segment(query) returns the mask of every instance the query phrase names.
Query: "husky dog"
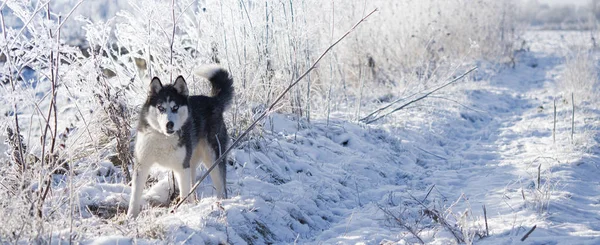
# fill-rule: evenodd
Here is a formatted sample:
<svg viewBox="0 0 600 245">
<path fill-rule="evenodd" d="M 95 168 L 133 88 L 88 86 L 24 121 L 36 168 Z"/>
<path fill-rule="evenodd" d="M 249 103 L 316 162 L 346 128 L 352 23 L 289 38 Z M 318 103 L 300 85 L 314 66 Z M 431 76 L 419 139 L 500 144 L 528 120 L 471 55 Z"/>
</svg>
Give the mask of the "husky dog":
<svg viewBox="0 0 600 245">
<path fill-rule="evenodd" d="M 180 193 L 178 197 L 183 198 L 189 193 L 195 180 L 195 172 L 199 162 L 203 162 L 207 168 L 218 158 L 227 145 L 229 140 L 227 130 L 223 118 L 223 112 L 229 105 L 233 96 L 232 80 L 228 72 L 217 66 L 208 66 L 198 70 L 196 74 L 207 78 L 212 86 L 211 97 L 201 95 L 197 96 L 189 96 L 187 85 L 183 77 L 179 75 L 173 84 L 163 85 L 157 76 L 153 78 L 150 84 L 150 91 L 140 113 L 137 137 L 135 144 L 135 157 L 136 161 L 134 165 L 131 197 L 127 214 L 131 217 L 136 217 L 140 211 L 142 194 L 148 173 L 152 165 L 157 164 L 172 170 L 175 175 Z M 224 159 L 210 174 L 211 178 L 216 189 L 218 198 L 227 198 L 226 181 L 226 163 Z"/>
</svg>

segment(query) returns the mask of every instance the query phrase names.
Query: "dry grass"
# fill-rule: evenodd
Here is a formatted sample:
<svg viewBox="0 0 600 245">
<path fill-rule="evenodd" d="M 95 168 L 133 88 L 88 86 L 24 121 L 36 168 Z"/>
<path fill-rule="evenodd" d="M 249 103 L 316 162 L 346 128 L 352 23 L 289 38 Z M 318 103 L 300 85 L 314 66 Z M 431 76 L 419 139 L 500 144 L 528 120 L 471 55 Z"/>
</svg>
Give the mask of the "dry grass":
<svg viewBox="0 0 600 245">
<path fill-rule="evenodd" d="M 566 58 L 564 74 L 563 72 L 561 79 L 558 80 L 557 87 L 559 92 L 563 94 L 563 98 L 570 101 L 571 93 L 573 93 L 577 104 L 584 102 L 598 102 L 600 98 L 599 93 L 600 86 L 597 69 L 597 60 L 592 55 L 587 52 L 574 52 L 576 53 Z"/>
</svg>

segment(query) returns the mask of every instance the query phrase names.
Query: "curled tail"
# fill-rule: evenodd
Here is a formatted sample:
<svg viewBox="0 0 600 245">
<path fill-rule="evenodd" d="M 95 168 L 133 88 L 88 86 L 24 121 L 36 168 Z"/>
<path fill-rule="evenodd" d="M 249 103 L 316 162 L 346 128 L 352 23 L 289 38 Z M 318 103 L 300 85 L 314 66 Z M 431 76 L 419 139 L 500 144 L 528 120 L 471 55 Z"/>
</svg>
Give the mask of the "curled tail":
<svg viewBox="0 0 600 245">
<path fill-rule="evenodd" d="M 211 95 L 217 102 L 219 107 L 223 110 L 227 109 L 231 103 L 233 97 L 234 91 L 232 84 L 234 83 L 228 72 L 223 68 L 217 65 L 207 65 L 197 69 L 195 72 L 196 75 L 203 77 L 209 80 L 212 86 Z"/>
</svg>

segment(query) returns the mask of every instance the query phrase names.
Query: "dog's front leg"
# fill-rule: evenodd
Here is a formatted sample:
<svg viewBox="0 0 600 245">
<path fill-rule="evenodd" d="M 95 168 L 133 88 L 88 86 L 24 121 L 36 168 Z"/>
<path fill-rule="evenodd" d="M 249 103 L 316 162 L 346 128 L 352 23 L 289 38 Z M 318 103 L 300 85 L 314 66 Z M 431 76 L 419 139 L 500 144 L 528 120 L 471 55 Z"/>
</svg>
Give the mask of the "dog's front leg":
<svg viewBox="0 0 600 245">
<path fill-rule="evenodd" d="M 192 183 L 191 182 L 191 169 L 188 164 L 187 168 L 174 169 L 174 172 L 180 192 L 179 194 L 180 200 L 183 200 L 188 194 L 190 192 Z"/>
<path fill-rule="evenodd" d="M 130 217 L 137 217 L 141 209 L 142 203 L 142 195 L 145 184 L 149 171 L 149 167 L 141 165 L 139 162 L 133 166 L 134 168 L 132 182 L 131 195 L 127 214 L 129 218 Z"/>
<path fill-rule="evenodd" d="M 175 164 L 175 168 L 173 170 L 178 182 L 178 186 L 180 191 L 179 195 L 180 201 L 184 199 L 189 193 L 193 184 L 192 182 L 194 178 L 191 176 L 194 171 L 190 169 L 196 165 L 194 164 L 190 164 L 193 151 L 193 148 L 190 142 L 185 146 L 186 148 L 185 155 L 180 159 L 184 160 L 179 164 Z M 191 198 L 185 201 L 191 201 Z"/>
</svg>

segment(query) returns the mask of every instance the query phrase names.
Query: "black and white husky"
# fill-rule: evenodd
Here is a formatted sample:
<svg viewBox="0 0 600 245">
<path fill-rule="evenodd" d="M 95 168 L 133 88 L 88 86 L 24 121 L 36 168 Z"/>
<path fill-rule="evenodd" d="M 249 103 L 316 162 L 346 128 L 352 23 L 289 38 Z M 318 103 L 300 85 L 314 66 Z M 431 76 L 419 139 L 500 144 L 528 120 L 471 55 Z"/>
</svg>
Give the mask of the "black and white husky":
<svg viewBox="0 0 600 245">
<path fill-rule="evenodd" d="M 190 96 L 187 85 L 183 77 L 179 76 L 173 84 L 163 85 L 157 77 L 153 78 L 150 84 L 150 91 L 140 113 L 137 137 L 135 144 L 135 162 L 133 170 L 133 176 L 131 197 L 127 214 L 131 217 L 135 217 L 139 214 L 142 203 L 141 198 L 148 173 L 152 165 L 157 164 L 172 170 L 176 177 L 180 198 L 186 197 L 195 181 L 195 171 L 199 163 L 203 162 L 207 168 L 219 157 L 221 152 L 225 150 L 229 140 L 226 127 L 223 119 L 223 112 L 229 105 L 233 96 L 232 80 L 227 71 L 217 66 L 208 66 L 198 70 L 196 74 L 207 78 L 212 86 L 211 97 L 201 95 L 197 96 Z M 226 181 L 226 164 L 223 160 L 210 174 L 217 193 L 217 198 L 227 198 Z"/>
</svg>

